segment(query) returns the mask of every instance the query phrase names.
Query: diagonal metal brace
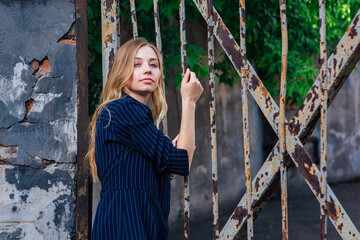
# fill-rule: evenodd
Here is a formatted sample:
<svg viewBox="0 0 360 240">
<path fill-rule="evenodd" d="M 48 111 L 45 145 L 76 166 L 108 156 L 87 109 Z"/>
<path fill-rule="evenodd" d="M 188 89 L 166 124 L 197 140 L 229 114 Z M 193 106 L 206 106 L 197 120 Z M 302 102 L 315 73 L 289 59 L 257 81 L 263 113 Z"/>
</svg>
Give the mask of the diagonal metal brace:
<svg viewBox="0 0 360 240">
<path fill-rule="evenodd" d="M 320 193 L 319 186 L 319 171 L 313 163 L 305 151 L 300 141 L 296 135 L 303 141 L 311 134 L 319 118 L 319 107 L 320 103 L 319 94 L 319 80 L 317 80 L 309 92 L 303 104 L 290 122 L 287 128 L 287 138 L 292 139 L 286 144 L 291 157 L 304 176 L 307 182 L 314 193 L 318 198 Z M 338 46 L 334 53 L 328 61 L 333 69 L 331 76 L 329 90 L 329 104 L 333 100 L 350 73 L 359 59 L 360 46 L 359 34 L 359 11 Z M 279 169 L 279 164 L 274 160 L 278 158 L 277 144 L 260 170 L 253 182 L 254 194 L 253 205 L 257 215 L 264 206 L 264 202 L 257 202 L 260 200 L 265 200 L 273 188 Z M 249 63 L 251 74 L 249 89 L 274 130 L 278 133 L 278 107 L 267 91 Z M 336 198 L 328 185 L 328 205 L 330 218 L 340 235 L 345 239 L 359 239 L 359 233 Z M 242 63 L 238 45 L 236 43 L 215 9 L 213 9 L 216 37 L 229 57 L 239 74 Z M 231 239 L 240 237 L 241 229 L 245 227 L 243 224 L 246 219 L 247 213 L 245 207 L 244 197 L 238 205 L 234 212 L 221 232 L 221 239 L 229 238 Z M 207 18 L 207 10 L 206 6 L 202 0 L 193 0 L 206 21 Z"/>
</svg>

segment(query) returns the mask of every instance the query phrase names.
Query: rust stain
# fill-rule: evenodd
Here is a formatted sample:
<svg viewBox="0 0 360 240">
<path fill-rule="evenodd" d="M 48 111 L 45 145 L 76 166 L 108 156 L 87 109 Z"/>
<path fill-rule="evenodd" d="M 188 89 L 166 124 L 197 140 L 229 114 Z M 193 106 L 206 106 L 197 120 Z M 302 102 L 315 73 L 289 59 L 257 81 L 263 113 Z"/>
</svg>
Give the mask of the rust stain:
<svg viewBox="0 0 360 240">
<path fill-rule="evenodd" d="M 338 226 L 338 230 L 341 232 L 342 232 L 344 224 L 343 226 L 343 223 L 342 223 Z M 349 235 L 351 235 L 351 233 L 349 230 Z"/>
<path fill-rule="evenodd" d="M 309 183 L 315 191 L 316 195 L 320 194 L 320 185 L 318 177 L 314 175 L 313 166 L 313 162 L 312 162 L 303 148 L 297 144 L 296 143 L 295 148 L 293 155 L 293 159 L 298 163 L 298 167 L 300 171 L 301 171 L 305 178 Z"/>
<path fill-rule="evenodd" d="M 243 220 L 244 219 L 247 217 L 248 213 L 246 209 L 240 206 L 237 206 L 235 209 L 233 214 L 231 218 L 234 220 L 236 220 L 238 222 L 237 227 L 238 228 Z"/>
<path fill-rule="evenodd" d="M 255 90 L 256 92 L 256 89 L 260 86 L 259 81 L 259 79 L 254 75 L 252 75 L 251 80 L 250 86 L 254 92 Z"/>
<path fill-rule="evenodd" d="M 69 44 L 76 45 L 76 40 L 66 39 L 61 39 L 63 40 L 59 40 L 58 43 L 63 44 Z"/>
<path fill-rule="evenodd" d="M 217 180 L 213 180 L 213 194 L 217 194 L 218 193 L 218 189 Z"/>
<path fill-rule="evenodd" d="M 30 66 L 31 66 L 34 72 L 36 72 L 39 68 L 39 61 L 35 60 L 34 60 L 30 62 Z"/>
<path fill-rule="evenodd" d="M 104 44 L 105 43 L 107 46 L 108 44 L 113 42 L 112 34 L 109 34 L 105 36 Z"/>
<path fill-rule="evenodd" d="M 47 59 L 46 59 L 39 68 L 38 72 L 40 76 L 50 76 L 51 74 L 51 68 L 50 61 Z"/>
<path fill-rule="evenodd" d="M 35 104 L 35 100 L 31 98 L 32 99 L 30 99 L 25 102 L 25 107 L 27 115 L 31 110 L 34 104 Z"/>
<path fill-rule="evenodd" d="M 300 131 L 301 127 L 301 123 L 297 120 L 292 122 L 291 121 L 288 125 L 290 128 L 291 132 L 292 132 L 296 135 L 298 135 Z"/>
<path fill-rule="evenodd" d="M 112 5 L 114 2 L 114 0 L 105 0 L 106 10 L 109 11 L 110 11 L 111 7 L 112 9 Z"/>
<path fill-rule="evenodd" d="M 256 178 L 255 186 L 255 190 L 258 192 L 260 186 L 259 183 L 261 179 L 259 178 L 260 177 Z"/>
<path fill-rule="evenodd" d="M 328 216 L 331 218 L 335 221 L 336 221 L 338 217 L 337 214 L 336 205 L 334 200 L 331 196 L 330 199 L 331 200 L 327 202 L 327 208 Z"/>
<path fill-rule="evenodd" d="M 353 22 L 355 23 L 353 25 L 350 29 L 350 31 L 349 35 L 352 40 L 358 33 L 357 32 L 357 31 L 356 27 L 359 20 L 359 15 L 357 15 L 354 20 Z"/>
<path fill-rule="evenodd" d="M 342 67 L 343 61 L 345 59 L 342 58 L 340 62 L 339 67 L 340 69 Z"/>
</svg>

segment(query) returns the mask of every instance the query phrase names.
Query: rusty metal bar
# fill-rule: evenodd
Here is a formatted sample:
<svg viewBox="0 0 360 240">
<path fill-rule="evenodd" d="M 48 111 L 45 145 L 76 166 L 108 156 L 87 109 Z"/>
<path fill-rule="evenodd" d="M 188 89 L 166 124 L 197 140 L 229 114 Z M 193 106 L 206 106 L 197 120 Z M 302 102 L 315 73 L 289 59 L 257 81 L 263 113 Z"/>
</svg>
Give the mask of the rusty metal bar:
<svg viewBox="0 0 360 240">
<path fill-rule="evenodd" d="M 133 32 L 133 38 L 137 38 L 138 36 L 137 20 L 136 13 L 135 0 L 130 0 L 131 12 L 131 17 Z"/>
<path fill-rule="evenodd" d="M 154 6 L 154 19 L 155 25 L 156 41 L 156 45 L 160 53 L 161 57 L 162 58 L 163 58 L 162 49 L 161 33 L 160 28 L 160 20 L 158 4 L 158 0 L 154 0 L 153 2 Z M 164 131 L 165 135 L 168 135 L 168 127 L 167 120 L 167 116 L 166 114 L 164 118 L 162 121 L 163 133 Z M 162 84 L 162 87 L 164 92 L 164 96 L 166 97 L 165 92 L 165 78 Z M 162 62 L 163 64 L 163 61 Z"/>
<path fill-rule="evenodd" d="M 285 115 L 286 93 L 287 64 L 288 50 L 288 36 L 287 29 L 286 6 L 286 0 L 279 0 L 280 8 L 281 27 L 282 43 L 282 53 L 281 76 L 280 90 L 279 111 L 279 141 L 280 163 L 280 176 L 281 188 L 282 222 L 282 239 L 284 240 L 288 239 L 288 214 L 287 191 L 287 171 L 285 163 L 286 151 L 286 145 L 285 122 Z"/>
<path fill-rule="evenodd" d="M 320 171 L 321 169 L 320 184 L 321 188 L 320 201 L 321 236 L 321 240 L 327 238 L 327 180 L 326 160 L 327 152 L 327 85 L 328 81 L 327 60 L 326 37 L 326 25 L 325 4 L 324 0 L 319 0 L 319 10 L 320 32 L 320 56 L 321 74 L 320 72 L 321 80 L 321 104 L 320 108 L 321 122 L 321 142 L 320 144 L 321 154 Z"/>
<path fill-rule="evenodd" d="M 88 42 L 88 23 L 87 16 L 88 8 L 87 1 L 77 0 L 75 1 L 76 15 L 76 54 L 78 69 L 77 73 L 78 85 L 78 105 L 77 109 L 78 114 L 77 119 L 77 154 L 76 158 L 77 166 L 77 172 L 76 181 L 77 185 L 76 196 L 76 240 L 84 239 L 85 240 L 90 239 L 92 214 L 92 196 L 91 192 L 92 187 L 88 162 L 84 160 L 88 149 L 88 138 L 87 129 L 89 121 L 88 108 L 88 50 L 87 46 Z"/>
<path fill-rule="evenodd" d="M 186 42 L 185 21 L 185 0 L 180 0 L 179 5 L 180 28 L 180 33 L 181 45 L 180 49 L 181 55 L 181 62 L 182 76 L 184 76 L 186 69 Z M 190 205 L 189 176 L 185 176 L 184 179 L 184 239 L 186 240 L 190 239 L 190 228 L 189 224 L 190 212 Z"/>
<path fill-rule="evenodd" d="M 160 24 L 160 20 L 158 4 L 158 0 L 154 0 L 153 2 L 154 6 L 154 19 L 155 25 L 156 41 L 156 45 L 162 57 L 162 44 L 161 37 Z"/>
<path fill-rule="evenodd" d="M 359 43 L 360 39 L 357 33 L 359 31 L 360 25 L 358 21 L 359 17 L 359 13 L 358 13 L 342 40 L 340 42 L 333 56 L 334 62 L 341 62 L 333 75 L 334 78 L 330 85 L 331 92 L 329 94 L 329 103 L 334 98 L 339 89 L 350 73 L 356 63 L 359 59 L 360 47 Z M 339 202 L 335 199 L 334 195 L 333 209 L 338 209 L 339 216 L 333 217 L 337 221 L 332 221 L 339 233 L 345 239 L 353 239 L 358 238 L 358 232 L 342 208 Z M 312 163 L 311 162 L 307 155 L 300 154 L 301 145 L 299 145 L 293 156 L 303 161 L 300 167 L 304 170 L 302 172 L 308 180 L 309 185 L 316 185 L 316 181 L 311 177 L 314 175 Z M 314 116 L 319 105 L 319 96 L 318 94 L 319 82 L 317 81 L 308 95 L 307 100 L 312 99 L 312 103 L 307 103 L 311 106 L 304 106 L 299 109 L 308 109 L 312 111 L 312 113 L 308 115 L 314 114 Z M 303 133 L 300 137 L 304 138 L 311 133 L 316 123 L 316 117 L 310 116 L 307 118 L 300 118 L 294 117 L 291 122 L 296 122 L 299 127 L 307 123 L 308 128 Z M 266 185 L 266 180 L 263 181 L 259 179 L 258 186 Z M 239 222 L 231 221 L 232 227 L 236 227 Z M 292 133 L 298 129 L 289 127 L 288 127 Z M 256 82 L 257 88 L 261 86 L 260 81 Z M 276 167 L 271 167 L 272 171 L 277 171 Z M 261 172 L 262 175 L 266 176 L 267 172 Z M 328 196 L 334 194 L 328 192 Z M 239 203 L 239 207 L 241 207 L 243 203 Z M 269 100 L 266 104 L 271 105 Z M 347 231 L 342 228 L 346 226 Z M 275 173 L 271 178 L 275 178 Z M 223 236 L 223 230 L 220 235 Z M 305 160 L 300 159 L 304 157 Z"/>
<path fill-rule="evenodd" d="M 207 35 L 208 41 L 208 55 L 209 75 L 210 97 L 209 101 L 210 111 L 210 122 L 211 144 L 211 148 L 212 170 L 212 186 L 213 190 L 212 194 L 213 206 L 213 240 L 219 239 L 219 227 L 218 200 L 218 190 L 217 159 L 217 153 L 216 130 L 216 109 L 215 92 L 214 57 L 214 27 L 213 23 L 212 14 L 208 14 L 208 31 Z M 212 0 L 207 0 L 208 8 L 212 13 Z"/>
<path fill-rule="evenodd" d="M 185 21 L 186 20 L 185 15 L 185 2 L 184 0 L 180 0 L 179 7 L 180 26 L 180 34 L 181 46 L 180 50 L 181 56 L 181 62 L 182 76 L 184 76 L 186 69 L 186 44 L 187 44 L 186 40 Z"/>
<path fill-rule="evenodd" d="M 250 128 L 249 124 L 248 101 L 248 94 L 247 90 L 248 86 L 248 67 L 246 59 L 246 23 L 245 4 L 245 0 L 239 0 L 240 29 L 240 51 L 243 64 L 243 68 L 241 68 L 241 74 L 242 96 L 242 109 L 243 131 L 244 153 L 245 174 L 246 192 L 246 208 L 248 213 L 247 222 L 247 240 L 253 240 L 253 211 L 251 203 L 252 199 L 251 169 L 250 154 L 249 127 Z"/>
<path fill-rule="evenodd" d="M 329 86 L 329 102 L 331 102 L 347 77 L 360 57 L 360 38 L 358 34 L 360 27 L 359 21 L 360 10 L 339 44 L 332 57 L 334 62 L 342 62 L 336 67 Z M 301 126 L 307 124 L 306 132 L 304 130 L 300 136 L 304 141 L 306 136 L 310 135 L 316 123 L 316 116 L 316 112 L 319 106 L 319 96 L 318 92 L 319 86 L 319 80 L 317 80 L 307 96 L 308 103 L 305 105 L 311 105 L 301 107 L 299 111 L 303 109 L 307 109 L 312 111 L 307 118 L 300 118 L 296 116 L 290 121 L 298 124 L 287 126 L 287 136 L 292 135 L 292 138 L 298 138 L 293 135 Z M 345 239 L 359 239 L 359 233 L 328 186 L 328 199 L 332 198 L 333 219 L 331 218 L 332 222 L 339 233 Z M 309 186 L 314 186 L 312 189 L 315 195 L 318 196 L 319 190 L 317 178 L 314 178 L 316 166 L 311 161 L 302 147 L 304 146 L 296 139 L 296 147 L 288 148 L 289 153 L 292 152 L 292 158 L 297 160 L 301 164 L 296 164 L 299 168 L 307 180 Z M 244 221 L 237 221 L 239 215 L 237 214 L 244 204 L 244 201 L 242 200 L 221 232 L 221 238 L 225 239 L 235 230 L 236 234 L 240 234 L 240 228 L 243 227 Z M 264 186 L 265 190 L 275 177 L 279 168 L 275 165 L 268 165 L 265 169 L 270 169 L 270 171 L 260 171 L 252 183 L 259 188 Z M 256 89 L 249 88 L 253 91 L 260 88 L 265 91 L 261 82 L 255 75 L 250 79 L 255 82 Z M 254 196 L 259 197 L 269 194 L 267 192 L 259 191 L 255 188 Z M 275 152 L 278 146 L 277 145 L 265 163 L 273 161 Z M 266 102 L 269 107 L 276 107 L 270 97 Z M 252 202 L 261 208 L 261 202 L 256 202 L 260 199 L 256 199 Z M 292 144 L 294 139 L 290 139 L 293 141 L 286 141 Z M 262 176 L 262 178 L 257 177 Z"/>
<path fill-rule="evenodd" d="M 344 76 L 348 76 L 351 72 L 359 59 L 360 46 L 358 45 L 360 37 L 360 8 L 352 22 L 337 46 L 333 54 L 329 57 L 327 65 L 332 67 L 328 80 L 329 81 L 328 90 L 328 104 L 330 104 L 344 83 L 346 79 Z M 319 109 L 321 98 L 319 97 L 320 81 L 320 75 L 319 75 L 307 95 L 304 101 L 293 118 L 289 123 L 295 134 L 301 136 L 310 136 L 307 132 L 311 131 L 315 127 L 312 123 L 318 119 L 320 113 Z"/>
<path fill-rule="evenodd" d="M 190 215 L 190 201 L 189 182 L 189 178 L 190 177 L 186 176 L 184 178 L 184 238 L 185 240 L 189 240 L 190 238 L 190 227 L 189 223 Z"/>
<path fill-rule="evenodd" d="M 120 2 L 119 0 L 115 0 L 117 1 L 117 9 L 116 20 L 118 28 L 117 29 L 117 40 L 118 46 L 117 44 L 117 49 L 120 48 L 121 44 L 120 33 L 121 33 L 120 26 L 121 26 L 120 21 Z"/>
<path fill-rule="evenodd" d="M 300 137 L 304 142 L 313 130 L 318 119 L 320 101 L 319 96 L 319 80 L 317 80 L 309 92 L 303 104 L 293 118 L 286 127 L 287 131 L 285 136 L 290 136 L 294 141 L 287 143 L 287 148 L 290 155 L 304 176 L 315 195 L 318 196 L 319 192 L 319 184 L 317 176 L 313 174 L 319 172 L 306 153 L 299 139 Z M 359 10 L 347 31 L 339 43 L 334 53 L 328 62 L 332 61 L 333 70 L 330 76 L 329 93 L 329 104 L 333 100 L 360 57 L 360 37 L 358 33 L 360 28 L 359 16 L 360 12 Z M 262 209 L 264 205 L 262 201 L 270 195 L 274 185 L 279 168 L 273 160 L 277 155 L 278 143 L 253 181 L 254 195 L 253 203 L 254 213 L 258 213 Z M 278 125 L 276 120 L 279 116 L 278 108 L 249 63 L 248 62 L 251 72 L 249 89 L 261 109 L 276 133 L 278 130 Z M 239 47 L 219 16 L 215 9 L 213 9 L 214 19 L 215 35 L 239 74 L 242 66 L 239 56 Z M 349 218 L 328 185 L 328 200 L 331 196 L 332 209 L 336 212 L 330 218 L 338 232 L 344 239 L 359 239 L 359 233 Z M 230 239 L 240 235 L 244 225 L 244 214 L 248 214 L 244 210 L 245 202 L 243 198 L 239 203 L 237 207 L 220 234 L 221 239 Z M 205 20 L 207 20 L 207 7 L 204 0 L 193 0 Z M 335 214 L 339 212 L 342 214 Z"/>
<path fill-rule="evenodd" d="M 325 0 L 319 0 L 319 12 L 320 34 L 320 61 L 321 69 L 320 74 L 321 80 L 320 89 L 321 103 L 320 110 L 321 122 L 320 126 L 321 130 L 320 143 L 321 156 L 320 169 L 321 173 L 320 180 L 321 191 L 320 198 L 320 204 L 321 240 L 327 240 L 327 169 L 326 171 L 327 163 L 327 103 L 327 89 L 328 79 L 327 60 L 326 37 L 326 25 L 325 4 Z"/>
<path fill-rule="evenodd" d="M 105 86 L 110 68 L 112 64 L 113 57 L 115 56 L 119 43 L 118 44 L 119 39 L 118 35 L 119 25 L 118 8 L 118 4 L 116 0 L 101 0 L 101 12 L 102 34 L 102 58 L 103 80 L 103 86 Z"/>
</svg>

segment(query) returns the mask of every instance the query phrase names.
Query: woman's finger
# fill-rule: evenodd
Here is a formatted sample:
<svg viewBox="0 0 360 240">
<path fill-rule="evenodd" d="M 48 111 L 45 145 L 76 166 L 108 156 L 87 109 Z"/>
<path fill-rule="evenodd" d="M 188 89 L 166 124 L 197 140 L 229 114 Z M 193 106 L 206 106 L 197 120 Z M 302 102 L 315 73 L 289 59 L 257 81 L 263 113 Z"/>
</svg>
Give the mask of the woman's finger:
<svg viewBox="0 0 360 240">
<path fill-rule="evenodd" d="M 172 141 L 172 145 L 175 147 L 176 147 L 178 138 L 179 137 L 179 133 Z"/>
<path fill-rule="evenodd" d="M 184 76 L 182 80 L 182 84 L 185 83 L 189 82 L 190 78 L 190 75 L 191 73 L 189 68 L 187 68 L 185 72 Z"/>
<path fill-rule="evenodd" d="M 197 80 L 196 75 L 194 72 L 191 72 L 190 79 L 190 81 L 196 81 Z"/>
</svg>

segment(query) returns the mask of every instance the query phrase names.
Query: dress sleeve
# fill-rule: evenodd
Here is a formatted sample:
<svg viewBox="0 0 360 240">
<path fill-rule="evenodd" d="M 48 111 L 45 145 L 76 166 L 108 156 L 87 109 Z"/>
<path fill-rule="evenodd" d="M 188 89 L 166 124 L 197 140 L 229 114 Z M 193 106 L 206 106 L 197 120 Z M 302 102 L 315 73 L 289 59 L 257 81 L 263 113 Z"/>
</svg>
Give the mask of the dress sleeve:
<svg viewBox="0 0 360 240">
<path fill-rule="evenodd" d="M 116 139 L 125 145 L 133 149 L 142 153 L 147 158 L 152 161 L 157 171 L 161 172 L 164 171 L 168 171 L 172 173 L 183 175 L 188 175 L 189 173 L 188 155 L 186 150 L 182 149 L 178 149 L 172 145 L 171 140 L 166 136 L 155 126 L 149 113 L 144 110 L 144 107 L 132 102 L 126 102 L 124 103 L 119 103 L 115 105 L 110 105 L 108 108 L 112 114 L 110 123 L 113 127 L 116 135 Z"/>
</svg>

